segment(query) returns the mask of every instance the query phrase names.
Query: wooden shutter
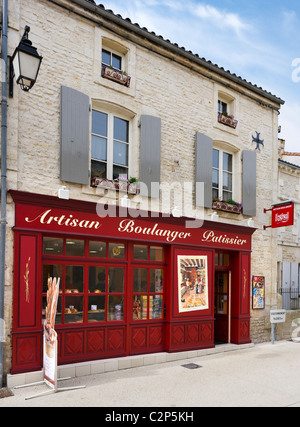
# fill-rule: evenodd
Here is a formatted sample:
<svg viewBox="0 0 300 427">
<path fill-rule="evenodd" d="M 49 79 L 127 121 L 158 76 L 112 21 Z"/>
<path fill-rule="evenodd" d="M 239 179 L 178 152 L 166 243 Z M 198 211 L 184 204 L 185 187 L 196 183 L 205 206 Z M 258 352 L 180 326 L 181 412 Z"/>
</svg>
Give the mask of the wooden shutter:
<svg viewBox="0 0 300 427">
<path fill-rule="evenodd" d="M 291 298 L 296 299 L 298 299 L 299 293 L 299 282 L 298 284 L 299 278 L 299 267 L 298 263 L 291 263 Z"/>
<path fill-rule="evenodd" d="M 290 309 L 291 287 L 291 264 L 287 262 L 283 262 L 282 265 L 282 308 L 288 310 Z"/>
<path fill-rule="evenodd" d="M 201 133 L 197 132 L 196 137 L 195 161 L 196 173 L 196 206 L 203 207 L 212 208 L 212 170 L 213 142 L 211 138 Z M 204 196 L 203 193 L 203 187 L 198 185 L 197 183 L 204 183 Z"/>
<path fill-rule="evenodd" d="M 160 194 L 159 190 L 159 186 L 151 187 L 151 183 L 156 183 L 160 184 L 161 158 L 161 119 L 157 117 L 146 115 L 141 115 L 141 138 L 140 161 L 140 182 L 145 184 L 148 189 L 148 194 L 141 185 L 141 195 L 147 196 L 154 198 L 159 198 Z"/>
<path fill-rule="evenodd" d="M 89 185 L 89 171 L 90 167 L 89 152 L 89 97 L 78 91 L 68 87 L 62 86 L 61 89 L 61 162 L 61 180 L 74 183 Z"/>
<path fill-rule="evenodd" d="M 242 194 L 243 214 L 250 216 L 256 216 L 256 152 L 252 151 L 243 151 L 242 162 L 243 160 L 243 169 L 242 190 Z"/>
</svg>

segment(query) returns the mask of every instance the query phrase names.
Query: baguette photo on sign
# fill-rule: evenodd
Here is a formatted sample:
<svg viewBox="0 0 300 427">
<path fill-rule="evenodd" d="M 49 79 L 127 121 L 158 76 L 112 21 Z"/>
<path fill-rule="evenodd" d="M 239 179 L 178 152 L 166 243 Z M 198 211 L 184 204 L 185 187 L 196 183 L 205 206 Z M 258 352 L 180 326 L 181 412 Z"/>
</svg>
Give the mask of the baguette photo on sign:
<svg viewBox="0 0 300 427">
<path fill-rule="evenodd" d="M 57 334 L 54 328 L 55 326 L 55 322 L 57 307 L 59 292 L 60 278 L 56 279 L 48 278 L 47 304 L 46 311 L 46 317 L 44 323 L 44 330 L 46 341 L 46 351 L 48 356 L 52 357 L 57 337 Z"/>
</svg>

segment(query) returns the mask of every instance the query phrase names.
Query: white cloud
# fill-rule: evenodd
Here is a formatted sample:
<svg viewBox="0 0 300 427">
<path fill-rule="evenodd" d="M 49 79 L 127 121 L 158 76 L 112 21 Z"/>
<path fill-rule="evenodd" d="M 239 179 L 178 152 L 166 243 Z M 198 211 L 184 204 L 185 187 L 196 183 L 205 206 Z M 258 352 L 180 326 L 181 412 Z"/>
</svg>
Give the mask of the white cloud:
<svg viewBox="0 0 300 427">
<path fill-rule="evenodd" d="M 285 139 L 286 143 L 286 151 L 293 152 L 300 152 L 300 126 L 299 122 L 300 112 L 300 104 L 295 102 L 290 101 L 285 104 L 281 109 L 281 113 L 279 117 L 279 123 L 282 127 L 282 131 L 279 135 L 280 138 Z"/>
<path fill-rule="evenodd" d="M 237 14 L 231 13 L 227 13 L 226 11 L 222 11 L 212 6 L 203 4 L 198 4 L 190 3 L 189 8 L 194 10 L 194 12 L 199 18 L 204 19 L 209 21 L 216 26 L 227 27 L 233 30 L 239 35 L 242 30 L 248 30 L 250 27 L 247 23 L 242 21 L 242 20 Z"/>
</svg>

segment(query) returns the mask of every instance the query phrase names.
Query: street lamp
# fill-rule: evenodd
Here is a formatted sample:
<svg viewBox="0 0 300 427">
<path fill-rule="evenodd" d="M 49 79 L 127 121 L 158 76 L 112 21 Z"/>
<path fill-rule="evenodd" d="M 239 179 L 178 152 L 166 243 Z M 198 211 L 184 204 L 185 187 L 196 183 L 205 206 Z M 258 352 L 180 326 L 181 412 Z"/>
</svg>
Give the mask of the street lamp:
<svg viewBox="0 0 300 427">
<path fill-rule="evenodd" d="M 29 40 L 28 35 L 30 30 L 30 26 L 26 26 L 24 34 L 18 46 L 15 50 L 11 59 L 12 69 L 11 73 L 11 77 L 16 77 L 16 81 L 21 87 L 26 92 L 30 90 L 36 82 L 40 67 L 42 58 L 38 53 L 36 48 L 32 46 L 32 42 Z"/>
</svg>

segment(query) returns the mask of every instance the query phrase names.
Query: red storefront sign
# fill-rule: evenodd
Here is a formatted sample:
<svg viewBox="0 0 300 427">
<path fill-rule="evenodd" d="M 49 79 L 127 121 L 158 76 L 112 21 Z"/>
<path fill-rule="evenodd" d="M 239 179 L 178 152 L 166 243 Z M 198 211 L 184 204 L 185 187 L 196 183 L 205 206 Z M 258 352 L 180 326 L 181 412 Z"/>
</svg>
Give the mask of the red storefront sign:
<svg viewBox="0 0 300 427">
<path fill-rule="evenodd" d="M 291 203 L 286 205 L 273 207 L 272 210 L 272 228 L 276 228 L 288 226 L 292 226 L 294 223 L 294 205 L 295 204 Z"/>
<path fill-rule="evenodd" d="M 113 217 L 109 216 L 102 218 L 95 213 L 74 211 L 23 204 L 16 209 L 16 227 L 30 229 L 39 230 L 45 232 L 76 233 L 76 234 L 118 238 L 133 240 L 148 240 L 168 244 L 180 243 L 189 245 L 206 246 L 221 248 L 251 251 L 251 234 L 237 233 L 222 230 L 212 229 L 208 228 L 208 222 L 204 222 L 203 226 L 199 228 L 187 228 L 184 221 L 179 224 L 170 218 L 162 220 L 159 218 L 124 218 L 117 216 Z"/>
</svg>

